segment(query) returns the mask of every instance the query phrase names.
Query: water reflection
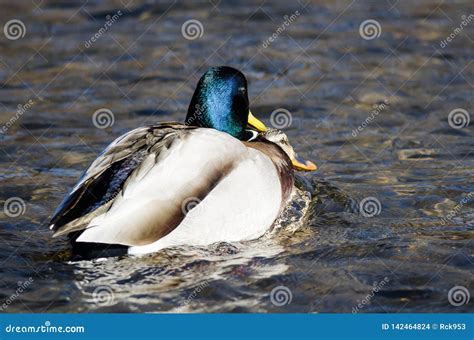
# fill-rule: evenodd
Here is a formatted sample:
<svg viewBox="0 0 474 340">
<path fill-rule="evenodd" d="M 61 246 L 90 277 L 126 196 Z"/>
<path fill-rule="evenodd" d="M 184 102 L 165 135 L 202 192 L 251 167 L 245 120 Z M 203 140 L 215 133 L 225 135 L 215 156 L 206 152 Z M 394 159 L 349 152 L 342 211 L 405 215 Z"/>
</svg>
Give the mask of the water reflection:
<svg viewBox="0 0 474 340">
<path fill-rule="evenodd" d="M 474 219 L 474 202 L 470 200 L 456 208 L 469 193 L 474 192 L 472 120 L 472 67 L 468 67 L 473 51 L 467 35 L 472 34 L 473 24 L 443 49 L 440 44 L 471 9 L 470 2 L 438 3 L 423 0 L 416 3 L 349 1 L 312 1 L 306 4 L 278 1 L 255 6 L 252 2 L 175 4 L 171 2 L 134 1 L 125 8 L 121 2 L 20 2 L 2 6 L 2 24 L 15 17 L 26 23 L 25 37 L 15 40 L 0 38 L 0 128 L 7 127 L 0 136 L 0 204 L 15 196 L 25 201 L 25 213 L 13 218 L 0 209 L 0 266 L 1 278 L 0 301 L 8 301 L 20 283 L 32 278 L 32 284 L 8 305 L 7 312 L 88 312 L 92 311 L 135 312 L 351 312 L 373 289 L 374 282 L 390 279 L 358 312 L 462 312 L 472 309 L 472 304 L 456 307 L 449 304 L 446 293 L 457 284 L 472 289 L 472 247 Z M 119 135 L 138 126 L 158 121 L 183 120 L 196 80 L 209 65 L 229 64 L 242 70 L 248 78 L 252 111 L 268 123 L 272 111 L 281 107 L 292 114 L 292 124 L 285 129 L 300 156 L 316 161 L 320 171 L 298 178 L 298 185 L 304 192 L 288 210 L 276 229 L 260 240 L 239 244 L 220 244 L 206 249 L 181 247 L 142 257 L 128 257 L 71 263 L 65 238 L 52 239 L 46 225 L 50 214 L 100 150 Z M 359 24 L 370 17 L 380 22 L 381 36 L 369 41 L 359 35 Z M 460 107 L 471 114 L 471 125 L 461 129 L 451 127 L 448 120 L 449 112 Z M 189 41 L 180 33 L 184 21 L 198 19 L 203 25 L 202 37 Z M 370 196 L 380 201 L 380 213 L 369 218 L 360 214 L 359 202 Z M 94 127 L 93 113 L 104 108 L 114 113 L 114 124 L 104 129 Z M 280 307 L 271 302 L 271 291 L 278 286 L 286 286 L 293 296 L 290 303 Z M 302 14 L 265 49 L 262 45 L 285 19 L 297 10 Z M 123 14 L 90 46 L 84 45 L 119 9 Z M 31 102 L 31 106 L 19 114 L 17 105 Z M 389 104 L 374 115 L 373 110 L 387 100 Z"/>
</svg>

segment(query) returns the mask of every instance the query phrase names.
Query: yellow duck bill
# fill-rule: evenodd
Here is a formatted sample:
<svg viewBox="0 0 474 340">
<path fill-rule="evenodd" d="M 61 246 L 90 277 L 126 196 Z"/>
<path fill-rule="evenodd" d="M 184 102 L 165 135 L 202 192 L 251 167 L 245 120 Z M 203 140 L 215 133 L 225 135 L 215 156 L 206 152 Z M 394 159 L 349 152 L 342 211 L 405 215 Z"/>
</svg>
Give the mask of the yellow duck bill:
<svg viewBox="0 0 474 340">
<path fill-rule="evenodd" d="M 302 171 L 313 171 L 317 170 L 317 165 L 312 162 L 308 160 L 305 160 L 296 155 L 297 156 L 293 159 L 291 159 L 292 164 L 294 169 Z"/>
<path fill-rule="evenodd" d="M 248 120 L 248 125 L 259 132 L 265 132 L 268 130 L 264 123 L 262 122 L 253 115 L 249 109 Z"/>
</svg>

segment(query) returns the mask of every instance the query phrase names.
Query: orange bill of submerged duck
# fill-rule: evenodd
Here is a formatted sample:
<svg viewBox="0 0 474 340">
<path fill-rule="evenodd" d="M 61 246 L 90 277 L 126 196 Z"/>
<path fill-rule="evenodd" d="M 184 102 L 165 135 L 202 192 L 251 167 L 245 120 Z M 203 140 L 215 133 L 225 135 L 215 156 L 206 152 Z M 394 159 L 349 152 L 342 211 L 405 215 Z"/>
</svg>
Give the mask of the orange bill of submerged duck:
<svg viewBox="0 0 474 340">
<path fill-rule="evenodd" d="M 313 171 L 317 170 L 317 165 L 312 162 L 308 160 L 304 160 L 297 155 L 291 159 L 292 164 L 294 169 L 301 171 Z M 253 115 L 249 109 L 248 120 L 248 126 L 260 132 L 266 132 L 268 129 L 263 122 L 262 122 Z"/>
</svg>

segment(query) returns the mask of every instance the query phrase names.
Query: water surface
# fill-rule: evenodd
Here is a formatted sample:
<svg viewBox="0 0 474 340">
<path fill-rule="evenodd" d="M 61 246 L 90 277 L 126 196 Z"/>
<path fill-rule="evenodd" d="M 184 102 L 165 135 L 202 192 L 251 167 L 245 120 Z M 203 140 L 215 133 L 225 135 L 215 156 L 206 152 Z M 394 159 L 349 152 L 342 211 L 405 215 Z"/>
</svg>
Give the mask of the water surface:
<svg viewBox="0 0 474 340">
<path fill-rule="evenodd" d="M 7 312 L 473 312 L 472 303 L 456 307 L 448 302 L 448 292 L 457 285 L 473 291 L 474 168 L 473 97 L 474 20 L 443 48 L 442 43 L 474 9 L 469 1 L 446 2 L 274 1 L 257 5 L 251 1 L 183 3 L 138 1 L 44 1 L 1 4 L 0 23 L 19 18 L 25 25 L 25 37 L 15 40 L 0 37 L 0 121 L 5 128 L 0 140 L 0 203 L 17 196 L 25 203 L 16 217 L 0 209 L 0 301 L 8 301 Z M 70 262 L 65 238 L 52 239 L 47 224 L 51 213 L 97 154 L 116 137 L 135 127 L 159 121 L 183 120 L 195 85 L 201 74 L 211 65 L 230 65 L 241 69 L 248 78 L 252 112 L 271 126 L 270 112 L 281 108 L 291 112 L 291 125 L 283 127 L 297 151 L 320 166 L 316 173 L 300 175 L 298 183 L 302 195 L 285 213 L 277 228 L 260 240 L 235 244 L 217 244 L 207 248 L 180 247 L 145 256 Z M 447 115 L 458 107 L 470 113 L 471 125 L 458 130 L 450 126 Z M 113 113 L 114 125 L 101 129 L 92 124 L 94 111 L 105 108 Z M 182 24 L 193 18 L 202 24 L 202 36 L 190 41 L 182 35 Z M 358 27 L 369 18 L 380 24 L 379 37 L 363 40 Z M 367 198 L 376 203 L 375 215 L 359 210 Z M 105 32 L 100 28 L 115 15 L 116 19 Z M 31 283 L 17 297 L 15 293 L 31 279 Z M 31 102 L 21 115 L 16 107 Z"/>
</svg>

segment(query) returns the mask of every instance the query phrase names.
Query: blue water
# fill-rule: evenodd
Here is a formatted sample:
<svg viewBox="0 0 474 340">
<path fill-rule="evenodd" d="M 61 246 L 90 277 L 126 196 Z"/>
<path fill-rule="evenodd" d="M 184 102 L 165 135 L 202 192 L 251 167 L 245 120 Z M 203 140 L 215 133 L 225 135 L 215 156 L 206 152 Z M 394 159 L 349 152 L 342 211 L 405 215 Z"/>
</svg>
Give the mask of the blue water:
<svg viewBox="0 0 474 340">
<path fill-rule="evenodd" d="M 0 301 L 7 301 L 5 312 L 346 312 L 473 312 L 472 302 L 455 306 L 448 298 L 459 285 L 473 293 L 473 265 L 474 193 L 473 74 L 472 61 L 474 23 L 469 23 L 443 48 L 442 43 L 473 9 L 469 1 L 434 3 L 430 1 L 404 2 L 337 1 L 293 2 L 277 1 L 260 5 L 250 1 L 182 3 L 134 1 L 127 6 L 119 1 L 40 1 L 3 4 L 0 17 L 2 25 L 15 17 L 25 23 L 25 37 L 14 40 L 0 37 L 0 122 L 7 127 L 0 139 L 0 204 L 14 197 L 21 198 L 18 217 L 0 210 Z M 182 247 L 139 258 L 128 257 L 70 263 L 66 238 L 52 239 L 47 224 L 49 216 L 88 165 L 107 144 L 126 131 L 148 123 L 184 119 L 190 97 L 201 74 L 211 65 L 231 65 L 243 71 L 248 79 L 252 112 L 272 126 L 271 112 L 283 108 L 290 112 L 292 120 L 284 129 L 298 153 L 318 164 L 320 170 L 297 181 L 312 202 L 298 201 L 285 213 L 278 229 L 263 239 L 240 244 L 220 244 L 201 249 Z M 114 123 L 101 130 L 93 124 L 93 113 L 102 108 L 113 112 Z M 466 110 L 471 121 L 467 127 L 453 128 L 448 117 L 454 109 Z M 182 25 L 193 18 L 203 25 L 195 40 L 183 37 Z M 374 39 L 364 40 L 358 29 L 368 19 L 377 20 Z M 117 19 L 100 34 L 109 14 Z M 31 99 L 34 103 L 20 115 L 17 105 L 26 105 Z M 367 210 L 360 211 L 361 202 L 376 202 Z"/>
</svg>

